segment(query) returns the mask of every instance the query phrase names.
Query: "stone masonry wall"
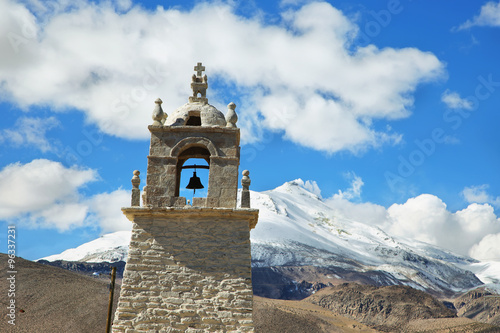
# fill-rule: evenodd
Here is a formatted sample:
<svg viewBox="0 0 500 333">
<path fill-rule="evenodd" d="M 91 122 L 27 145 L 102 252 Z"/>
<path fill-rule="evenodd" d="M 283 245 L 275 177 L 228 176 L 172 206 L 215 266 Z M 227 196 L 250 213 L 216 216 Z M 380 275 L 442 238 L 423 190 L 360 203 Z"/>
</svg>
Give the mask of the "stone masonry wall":
<svg viewBox="0 0 500 333">
<path fill-rule="evenodd" d="M 134 223 L 128 257 L 123 279 L 121 292 L 112 332 L 134 333 L 139 332 L 253 332 L 252 310 L 251 259 L 249 232 L 256 224 L 259 211 L 250 209 L 166 208 L 165 209 L 141 207 L 121 209 Z"/>
</svg>

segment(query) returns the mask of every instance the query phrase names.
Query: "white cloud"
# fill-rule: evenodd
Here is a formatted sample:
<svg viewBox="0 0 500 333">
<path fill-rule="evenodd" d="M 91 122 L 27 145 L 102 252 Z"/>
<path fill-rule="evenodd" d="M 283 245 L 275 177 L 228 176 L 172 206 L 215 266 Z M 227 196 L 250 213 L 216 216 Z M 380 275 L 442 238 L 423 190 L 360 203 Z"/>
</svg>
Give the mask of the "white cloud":
<svg viewBox="0 0 500 333">
<path fill-rule="evenodd" d="M 313 2 L 296 10 L 288 9 L 281 22 L 274 24 L 264 23 L 261 16 L 246 18 L 237 15 L 231 5 L 218 2 L 202 2 L 190 10 L 164 9 L 159 6 L 154 12 L 128 6 L 127 1 L 95 3 L 77 2 L 67 3 L 73 10 L 63 10 L 66 2 L 49 2 L 51 9 L 40 2 L 33 2 L 30 8 L 38 17 L 38 21 L 24 6 L 5 0 L 0 6 L 1 33 L 13 33 L 22 38 L 1 41 L 0 70 L 0 95 L 26 108 L 35 104 L 46 104 L 57 110 L 78 108 L 105 133 L 127 138 L 148 138 L 147 127 L 156 97 L 162 97 L 165 111 L 169 113 L 187 101 L 193 65 L 199 61 L 205 62 L 210 83 L 216 76 L 235 87 L 232 97 L 223 96 L 214 88 L 207 94 L 211 103 L 224 110 L 230 98 L 241 104 L 239 125 L 245 132 L 242 138 L 248 141 L 262 127 L 284 133 L 285 137 L 301 145 L 332 153 L 340 150 L 361 151 L 369 147 L 398 142 L 401 137 L 398 133 L 375 130 L 371 125 L 373 119 L 395 120 L 409 116 L 413 103 L 413 93 L 419 84 L 440 77 L 444 66 L 434 55 L 414 48 L 397 49 L 389 48 L 380 49 L 373 45 L 357 48 L 351 43 L 360 29 L 342 13 L 327 3 Z"/>
<path fill-rule="evenodd" d="M 409 198 L 405 204 L 395 204 L 388 208 L 389 219 L 383 224 L 387 231 L 398 236 L 413 238 L 449 249 L 461 254 L 469 254 L 470 249 L 487 235 L 500 232 L 500 221 L 496 216 L 492 207 L 487 204 L 472 204 L 464 209 L 454 213 L 449 211 L 445 203 L 435 195 L 423 194 L 413 198 Z"/>
<path fill-rule="evenodd" d="M 88 207 L 82 203 L 76 202 L 64 202 L 60 203 L 55 203 L 48 206 L 48 207 L 37 212 L 33 212 L 29 217 L 23 220 L 34 226 L 45 227 L 54 227 L 62 231 L 81 226 L 85 224 L 88 211 Z"/>
<path fill-rule="evenodd" d="M 110 193 L 102 193 L 94 196 L 88 201 L 92 214 L 92 218 L 101 226 L 103 234 L 104 233 L 126 230 L 131 230 L 132 226 L 132 222 L 127 219 L 120 209 L 122 207 L 130 207 L 131 194 L 130 191 L 119 189 Z"/>
<path fill-rule="evenodd" d="M 22 146 L 32 146 L 38 149 L 43 153 L 56 150 L 53 145 L 46 137 L 46 132 L 60 125 L 59 121 L 55 117 L 41 118 L 19 117 L 14 125 L 14 128 L 8 129 L 0 130 L 0 144 L 5 143 L 9 143 L 12 145 L 17 147 Z"/>
<path fill-rule="evenodd" d="M 387 211 L 385 207 L 375 204 L 367 202 L 361 203 L 355 203 L 336 195 L 324 201 L 335 210 L 343 217 L 349 220 L 361 222 L 366 224 L 379 226 L 383 229 L 384 221 L 387 221 L 388 217 Z"/>
<path fill-rule="evenodd" d="M 496 231 L 500 231 L 500 222 L 497 218 L 491 205 L 487 204 L 480 204 L 472 203 L 465 209 L 458 211 L 454 214 L 463 231 L 468 235 L 470 239 L 476 238 L 474 243 L 483 238 L 485 234 L 489 234 Z"/>
<path fill-rule="evenodd" d="M 472 247 L 470 251 L 471 256 L 480 260 L 500 260 L 500 233 L 495 234 L 491 234 L 486 236 L 477 244 Z"/>
<path fill-rule="evenodd" d="M 26 164 L 16 163 L 8 165 L 0 171 L 0 194 L 0 219 L 9 220 L 18 220 L 33 227 L 53 227 L 63 230 L 75 225 L 81 225 L 85 217 L 87 208 L 79 202 L 79 196 L 78 189 L 87 183 L 96 180 L 98 174 L 92 169 L 80 169 L 75 167 L 67 168 L 60 163 L 43 159 L 38 159 Z"/>
<path fill-rule="evenodd" d="M 88 183 L 97 180 L 98 176 L 95 170 L 89 169 L 80 169 L 75 167 L 67 168 L 58 162 L 42 159 L 38 159 L 26 164 L 17 163 L 9 165 L 0 170 L 0 194 L 0 220 L 12 221 L 33 228 L 53 228 L 63 231 L 83 226 L 89 226 L 100 227 L 103 232 L 111 232 L 131 229 L 131 224 L 122 213 L 120 207 L 130 206 L 130 192 L 121 189 L 108 193 L 102 193 L 89 197 L 85 197 L 78 191 Z"/>
<path fill-rule="evenodd" d="M 462 193 L 467 202 L 472 203 L 472 202 L 479 203 L 483 203 L 488 202 L 490 197 L 487 193 L 486 190 L 489 186 L 486 184 L 485 184 L 477 186 L 465 187 Z"/>
<path fill-rule="evenodd" d="M 457 92 L 453 92 L 447 89 L 442 95 L 441 98 L 442 102 L 446 104 L 448 108 L 455 109 L 463 109 L 472 110 L 474 106 L 472 102 L 464 98 L 461 98 L 459 94 Z"/>
<path fill-rule="evenodd" d="M 439 238 L 447 228 L 451 228 L 450 221 L 450 212 L 448 212 L 445 204 L 438 197 L 428 194 L 424 194 L 417 197 L 408 199 L 406 203 L 402 204 L 394 204 L 388 208 L 389 219 L 388 223 L 390 233 L 400 236 L 408 237 L 412 237 L 418 240 L 434 244 L 438 244 Z"/>
<path fill-rule="evenodd" d="M 309 3 L 315 0 L 281 0 L 280 2 L 280 6 L 284 7 L 289 6 L 297 6 L 302 5 L 306 3 Z"/>
<path fill-rule="evenodd" d="M 0 217 L 5 219 L 20 214 L 36 211 L 40 211 L 55 203 L 71 200 L 78 196 L 77 189 L 87 183 L 96 179 L 97 175 L 95 171 L 90 169 L 66 168 L 60 163 L 43 159 L 38 159 L 26 164 L 16 163 L 8 165 L 0 171 L 0 193 L 2 193 L 0 200 Z"/>
<path fill-rule="evenodd" d="M 500 247 L 495 247 L 492 236 L 500 232 L 500 219 L 495 215 L 493 207 L 488 204 L 480 204 L 474 203 L 459 211 L 455 212 L 449 211 L 445 203 L 439 197 L 429 194 L 423 194 L 416 197 L 410 198 L 403 204 L 393 204 L 388 208 L 368 202 L 362 203 L 355 203 L 337 194 L 324 201 L 330 206 L 336 209 L 341 216 L 351 220 L 377 226 L 392 235 L 421 241 L 436 245 L 463 255 L 468 255 L 481 260 L 489 248 L 493 246 L 500 252 Z"/>
<path fill-rule="evenodd" d="M 308 191 L 314 194 L 320 198 L 321 198 L 321 191 L 316 181 L 314 181 L 308 180 L 304 182 L 302 179 L 297 179 L 293 181 L 299 184 L 299 185 Z"/>
<path fill-rule="evenodd" d="M 458 30 L 468 29 L 474 26 L 487 26 L 496 27 L 500 26 L 500 2 L 490 1 L 483 5 L 480 10 L 480 14 L 475 16 L 458 27 Z"/>
<path fill-rule="evenodd" d="M 116 4 L 118 9 L 124 11 L 125 11 L 129 10 L 132 6 L 132 1 L 130 0 L 116 0 Z"/>
<path fill-rule="evenodd" d="M 336 209 L 340 215 L 349 220 L 357 221 L 371 225 L 377 225 L 381 226 L 384 225 L 384 221 L 388 221 L 388 214 L 386 208 L 382 206 L 368 202 L 357 202 L 361 197 L 362 187 L 364 183 L 361 178 L 353 172 L 349 172 L 344 176 L 348 179 L 350 179 L 351 183 L 350 187 L 345 191 L 339 190 L 338 193 L 327 199 L 325 201 L 328 205 Z"/>
<path fill-rule="evenodd" d="M 351 179 L 351 187 L 344 191 L 340 190 L 339 189 L 338 193 L 333 195 L 332 199 L 345 199 L 349 200 L 358 199 L 361 197 L 361 189 L 364 184 L 364 183 L 361 178 L 354 173 L 352 172 L 351 172 L 346 174 L 346 178 Z"/>
<path fill-rule="evenodd" d="M 468 187 L 465 187 L 461 194 L 468 203 L 488 203 L 493 205 L 496 207 L 500 207 L 500 197 L 494 197 L 490 195 L 487 191 L 490 185 L 486 184 L 481 185 Z"/>
</svg>

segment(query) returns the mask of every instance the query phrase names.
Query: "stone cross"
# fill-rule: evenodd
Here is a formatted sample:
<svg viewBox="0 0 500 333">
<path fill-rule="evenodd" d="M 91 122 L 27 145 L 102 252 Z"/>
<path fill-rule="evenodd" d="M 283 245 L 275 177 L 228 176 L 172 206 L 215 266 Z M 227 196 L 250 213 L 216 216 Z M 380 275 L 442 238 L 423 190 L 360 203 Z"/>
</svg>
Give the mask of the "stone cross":
<svg viewBox="0 0 500 333">
<path fill-rule="evenodd" d="M 198 62 L 194 69 L 196 72 L 196 76 L 194 73 L 192 76 L 192 80 L 191 87 L 193 91 L 193 95 L 189 97 L 189 103 L 200 103 L 207 104 L 208 100 L 206 97 L 206 91 L 208 87 L 207 78 L 206 74 L 202 77 L 202 73 L 205 69 L 201 62 Z"/>
<path fill-rule="evenodd" d="M 202 72 L 205 71 L 205 67 L 204 65 L 203 67 L 201 62 L 198 62 L 196 66 L 195 65 L 194 69 L 197 73 L 197 76 L 200 77 L 202 76 Z"/>
</svg>

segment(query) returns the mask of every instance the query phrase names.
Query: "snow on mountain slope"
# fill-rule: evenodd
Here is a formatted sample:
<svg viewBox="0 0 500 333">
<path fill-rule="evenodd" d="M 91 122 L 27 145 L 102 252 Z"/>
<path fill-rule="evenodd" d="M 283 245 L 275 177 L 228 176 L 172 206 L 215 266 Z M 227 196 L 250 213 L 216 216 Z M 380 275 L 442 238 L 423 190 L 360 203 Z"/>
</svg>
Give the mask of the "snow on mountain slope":
<svg viewBox="0 0 500 333">
<path fill-rule="evenodd" d="M 54 261 L 58 260 L 73 261 L 96 262 L 101 262 L 105 261 L 112 262 L 123 260 L 126 260 L 128 249 L 128 245 L 131 238 L 131 231 L 120 231 L 104 235 L 99 238 L 81 245 L 76 248 L 69 249 L 59 254 L 53 255 L 39 259 L 40 260 Z"/>
<path fill-rule="evenodd" d="M 273 190 L 261 193 L 252 193 L 252 207 L 260 209 L 259 224 L 251 233 L 252 245 L 252 258 L 254 266 L 292 266 L 307 265 L 329 267 L 339 267 L 351 274 L 355 272 L 367 273 L 384 271 L 390 275 L 388 279 L 420 289 L 441 293 L 458 292 L 469 289 L 481 284 L 474 274 L 462 268 L 477 262 L 467 257 L 459 256 L 424 243 L 399 239 L 390 236 L 380 229 L 363 223 L 344 219 L 332 208 L 326 204 L 317 196 L 305 189 L 301 180 L 296 180 L 285 184 Z M 379 279 L 381 275 L 373 274 L 374 279 Z M 372 282 L 386 284 L 375 280 Z"/>
<path fill-rule="evenodd" d="M 425 243 L 394 238 L 378 228 L 363 223 L 345 219 L 333 208 L 329 206 L 316 195 L 304 188 L 304 183 L 301 179 L 286 183 L 271 191 L 251 193 L 251 206 L 260 210 L 258 226 L 251 232 L 252 250 L 252 266 L 257 267 L 284 266 L 306 266 L 335 267 L 337 278 L 346 280 L 354 274 L 364 274 L 372 279 L 374 284 L 406 284 L 418 289 L 436 292 L 442 294 L 465 291 L 481 284 L 480 280 L 468 270 L 473 269 L 484 278 L 494 273 L 491 265 L 487 267 L 468 257 L 460 256 Z M 98 239 L 62 253 L 44 258 L 51 261 L 64 260 L 95 262 L 124 260 L 130 239 L 130 233 L 125 231 L 106 235 Z M 498 283 L 490 279 L 483 282 Z"/>
<path fill-rule="evenodd" d="M 483 262 L 474 263 L 463 268 L 470 270 L 485 284 L 484 286 L 491 291 L 500 294 L 500 262 L 496 261 L 487 261 Z"/>
</svg>

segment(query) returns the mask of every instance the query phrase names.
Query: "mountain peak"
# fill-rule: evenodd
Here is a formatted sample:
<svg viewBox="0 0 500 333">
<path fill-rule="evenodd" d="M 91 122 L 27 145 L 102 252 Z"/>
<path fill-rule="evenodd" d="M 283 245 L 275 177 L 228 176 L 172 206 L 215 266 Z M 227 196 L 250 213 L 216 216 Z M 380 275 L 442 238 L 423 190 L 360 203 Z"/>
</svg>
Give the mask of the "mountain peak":
<svg viewBox="0 0 500 333">
<path fill-rule="evenodd" d="M 310 180 L 305 181 L 299 178 L 292 181 L 286 182 L 282 185 L 270 191 L 272 192 L 276 192 L 298 194 L 303 195 L 310 194 L 312 198 L 319 199 L 317 200 L 322 200 L 321 193 L 320 189 L 315 181 L 308 181 Z"/>
</svg>

